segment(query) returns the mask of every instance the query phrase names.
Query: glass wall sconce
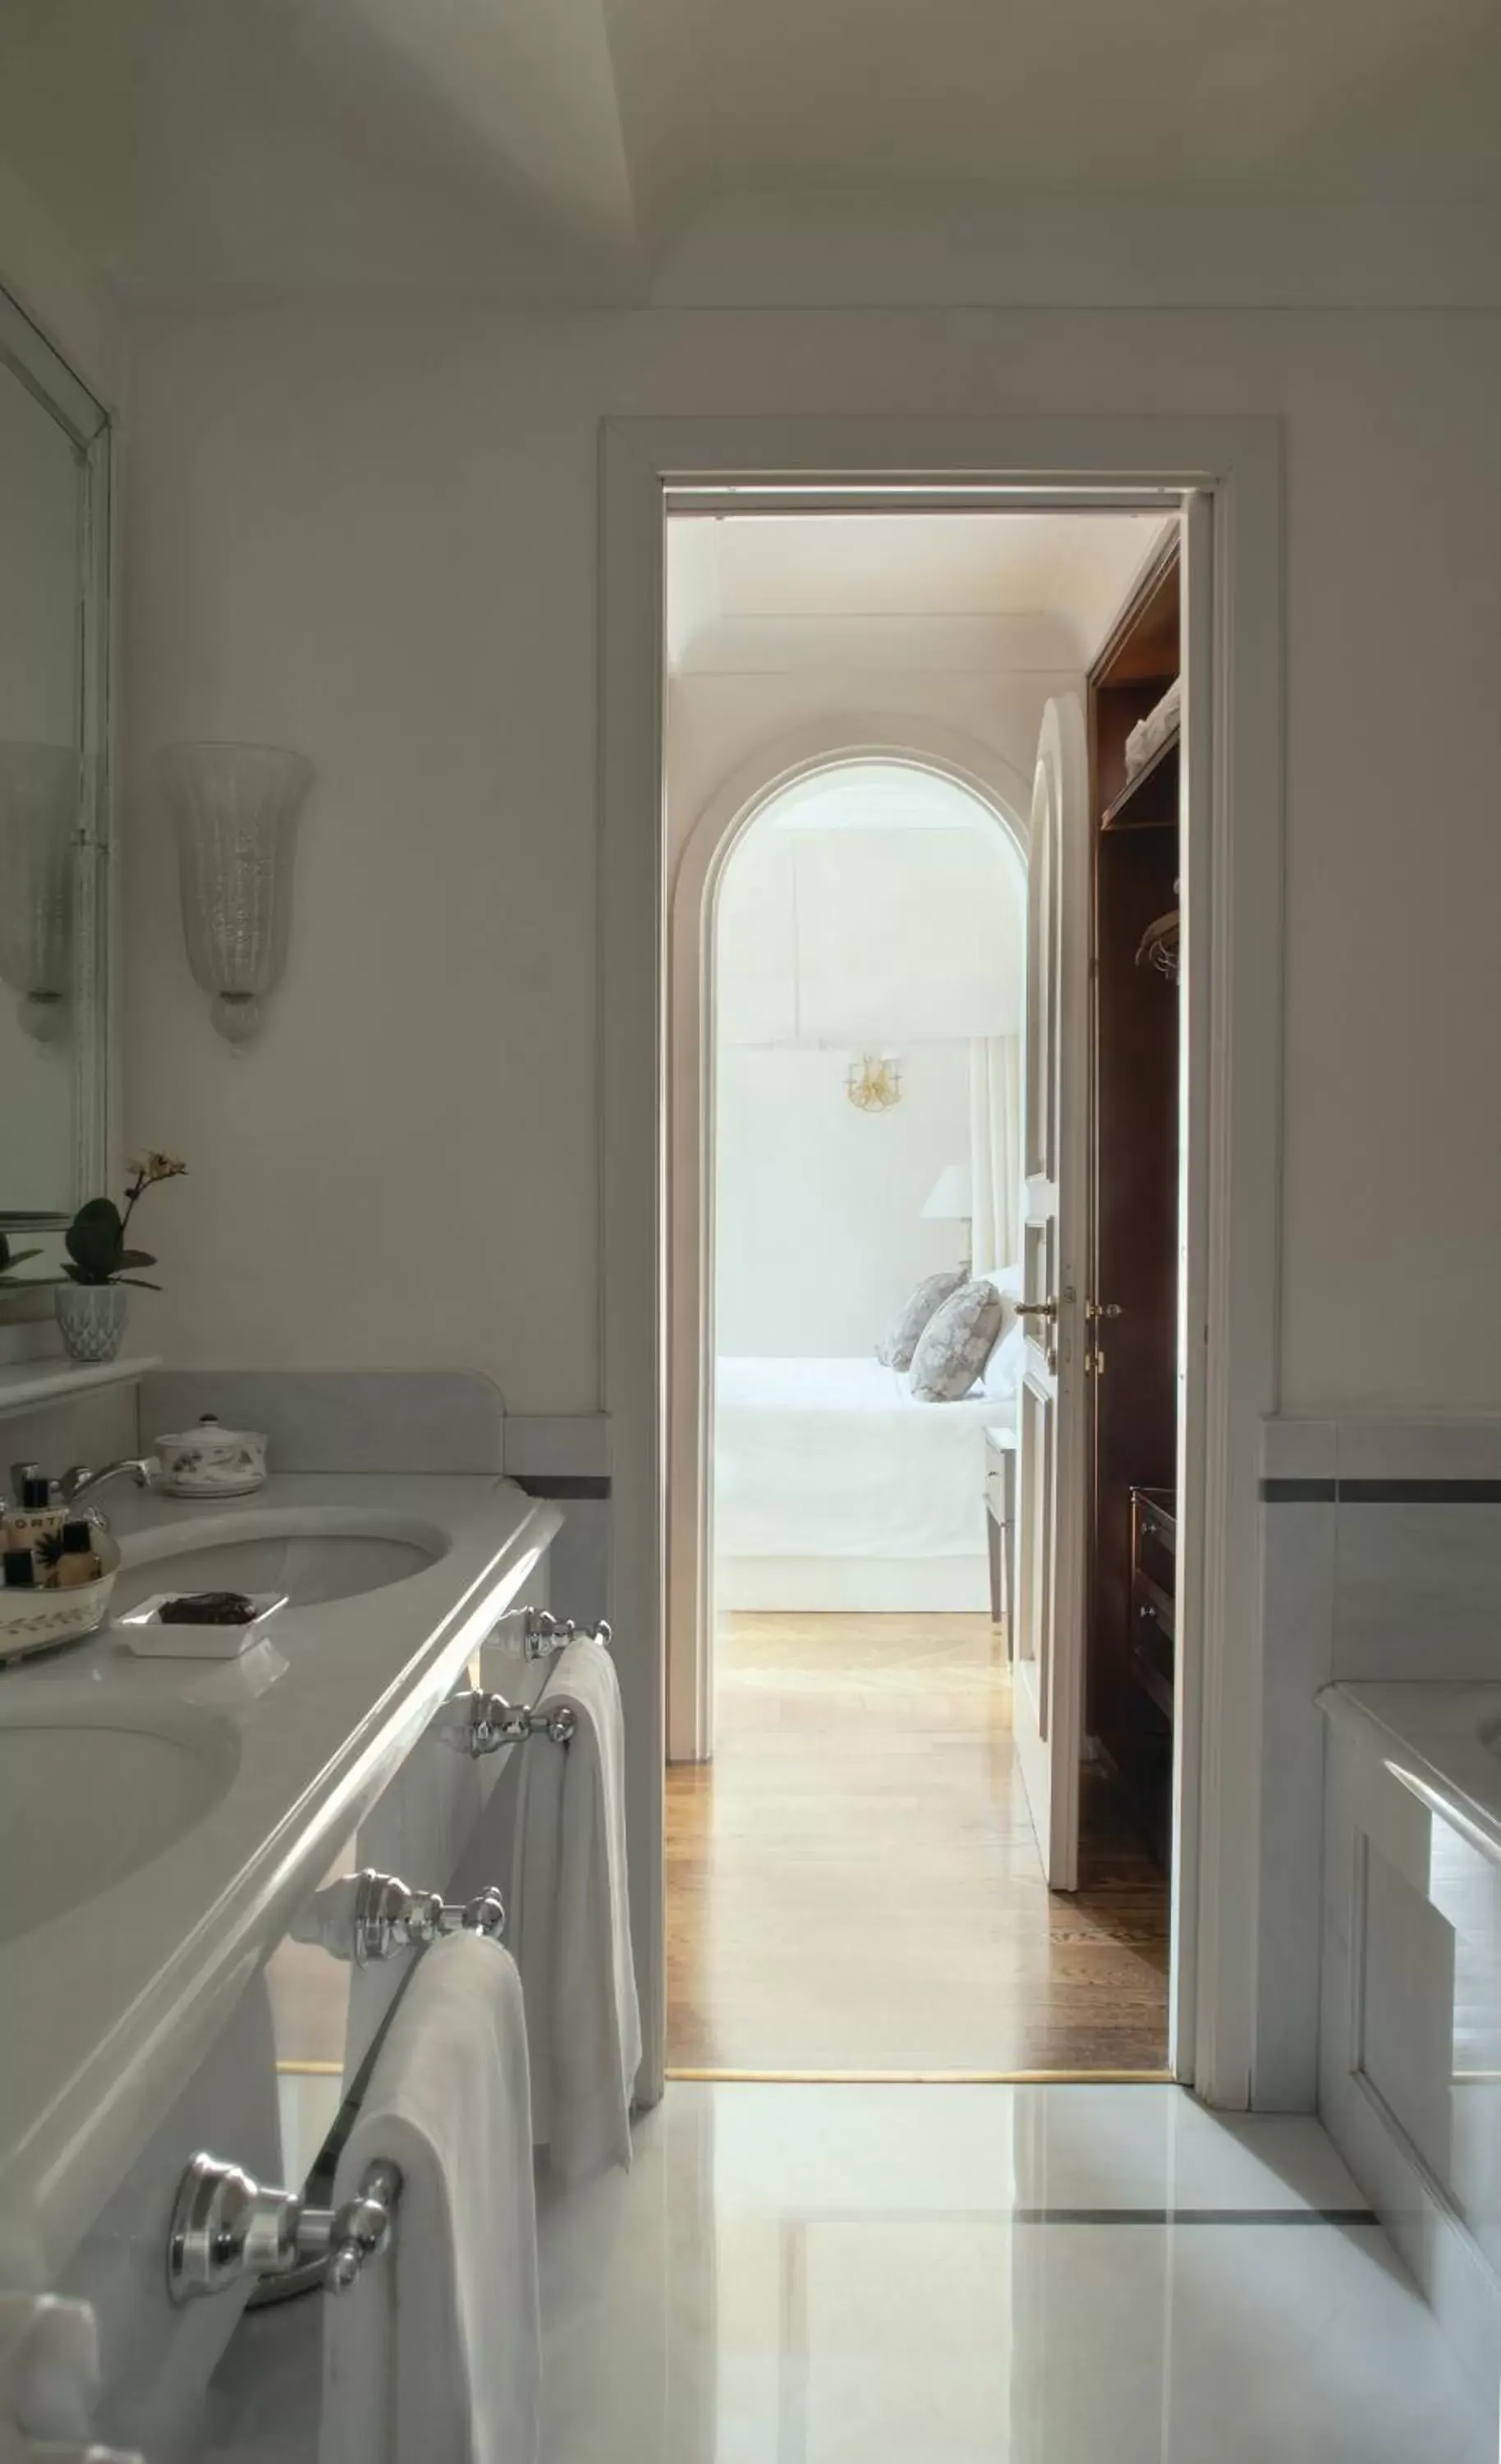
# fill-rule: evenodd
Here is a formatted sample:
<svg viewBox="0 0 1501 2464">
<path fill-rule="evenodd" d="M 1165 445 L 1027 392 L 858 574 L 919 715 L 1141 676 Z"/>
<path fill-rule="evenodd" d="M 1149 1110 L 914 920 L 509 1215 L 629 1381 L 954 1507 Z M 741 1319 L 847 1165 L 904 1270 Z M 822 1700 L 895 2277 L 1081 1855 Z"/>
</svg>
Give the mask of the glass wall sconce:
<svg viewBox="0 0 1501 2464">
<path fill-rule="evenodd" d="M 282 979 L 290 937 L 295 825 L 314 775 L 311 763 L 298 753 L 276 747 L 237 743 L 189 743 L 165 747 L 157 759 L 176 825 L 183 923 L 191 971 L 200 987 L 211 996 L 211 1019 L 218 1032 L 236 1048 L 253 1038 L 262 1023 L 262 1002 Z"/>
<path fill-rule="evenodd" d="M 79 812 L 81 766 L 75 747 L 8 739 L 0 743 L 0 978 L 20 996 L 16 1010 L 22 1029 L 37 1043 L 55 1043 L 66 1033 L 72 968 L 75 889 L 74 858 Z"/>
<path fill-rule="evenodd" d="M 852 1064 L 844 1081 L 847 1098 L 856 1108 L 867 1112 L 881 1111 L 893 1108 L 902 1098 L 902 1074 L 900 1064 L 893 1058 L 866 1053 L 858 1064 Z"/>
</svg>

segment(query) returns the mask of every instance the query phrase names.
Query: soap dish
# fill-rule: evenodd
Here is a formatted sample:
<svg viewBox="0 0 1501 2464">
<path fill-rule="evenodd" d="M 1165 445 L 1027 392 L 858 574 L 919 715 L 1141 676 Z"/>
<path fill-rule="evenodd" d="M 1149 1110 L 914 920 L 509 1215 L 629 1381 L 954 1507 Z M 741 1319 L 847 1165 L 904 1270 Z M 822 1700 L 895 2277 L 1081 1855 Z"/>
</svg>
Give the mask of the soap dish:
<svg viewBox="0 0 1501 2464">
<path fill-rule="evenodd" d="M 148 1656 L 225 1659 L 237 1658 L 264 1638 L 269 1620 L 289 1602 L 286 1593 L 247 1593 L 255 1615 L 241 1625 L 163 1622 L 160 1613 L 165 1604 L 184 1595 L 174 1591 L 152 1595 L 114 1621 L 134 1654 Z"/>
</svg>

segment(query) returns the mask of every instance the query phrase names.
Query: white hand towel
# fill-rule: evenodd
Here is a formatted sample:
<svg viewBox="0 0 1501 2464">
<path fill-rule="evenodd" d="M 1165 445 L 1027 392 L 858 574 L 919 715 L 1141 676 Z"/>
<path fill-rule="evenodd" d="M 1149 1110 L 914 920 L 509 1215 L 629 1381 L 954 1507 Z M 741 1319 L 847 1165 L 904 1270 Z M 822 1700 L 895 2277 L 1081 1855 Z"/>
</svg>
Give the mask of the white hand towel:
<svg viewBox="0 0 1501 2464">
<path fill-rule="evenodd" d="M 567 1702 L 577 1713 L 577 1731 L 565 1749 L 537 1737 L 524 1745 L 509 1929 L 524 1986 L 534 2085 L 533 2121 L 538 2141 L 549 2144 L 554 2167 L 565 2181 L 576 2181 L 611 2162 L 631 2163 L 630 2107 L 642 2044 L 629 1920 L 624 1793 L 624 1732 L 617 1673 L 608 1651 L 590 1639 L 566 1647 L 545 1692 L 548 1705 Z"/>
<path fill-rule="evenodd" d="M 500 1944 L 460 1933 L 424 1953 L 390 2024 L 337 2175 L 336 2200 L 353 2197 L 369 2164 L 384 2158 L 401 2167 L 402 2184 L 390 2247 L 343 2297 L 325 2297 L 324 2390 L 320 2464 L 534 2464 L 539 2434 L 540 2335 L 529 2076 L 522 1993 L 513 1961 Z"/>
</svg>

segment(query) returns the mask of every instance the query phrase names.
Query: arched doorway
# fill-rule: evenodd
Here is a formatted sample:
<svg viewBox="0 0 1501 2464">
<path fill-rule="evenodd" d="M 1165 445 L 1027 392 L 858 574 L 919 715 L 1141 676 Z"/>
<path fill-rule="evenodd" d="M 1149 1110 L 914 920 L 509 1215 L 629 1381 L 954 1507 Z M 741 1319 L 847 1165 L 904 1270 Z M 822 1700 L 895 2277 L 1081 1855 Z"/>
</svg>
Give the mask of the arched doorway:
<svg viewBox="0 0 1501 2464">
<path fill-rule="evenodd" d="M 712 1578 L 708 1456 L 712 1411 L 714 1210 L 716 945 L 721 896 L 735 851 L 776 810 L 807 820 L 817 799 L 863 783 L 887 796 L 905 778 L 933 815 L 982 832 L 1019 883 L 1025 871 L 1024 788 L 988 750 L 937 727 L 916 724 L 893 743 L 888 731 L 856 721 L 825 728 L 795 742 L 772 746 L 712 801 L 684 840 L 671 883 L 668 1023 L 667 1322 L 666 1733 L 669 1761 L 704 1760 L 712 1750 Z"/>
</svg>

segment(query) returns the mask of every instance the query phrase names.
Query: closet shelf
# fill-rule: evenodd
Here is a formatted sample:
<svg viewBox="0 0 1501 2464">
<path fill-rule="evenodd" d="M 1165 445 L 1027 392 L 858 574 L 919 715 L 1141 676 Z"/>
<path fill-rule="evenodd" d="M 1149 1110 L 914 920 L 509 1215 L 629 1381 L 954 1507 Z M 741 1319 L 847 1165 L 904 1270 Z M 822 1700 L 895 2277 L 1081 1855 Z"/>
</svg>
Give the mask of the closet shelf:
<svg viewBox="0 0 1501 2464">
<path fill-rule="evenodd" d="M 1099 823 L 1102 831 L 1176 826 L 1179 817 L 1180 731 L 1175 729 L 1106 808 Z"/>
</svg>

